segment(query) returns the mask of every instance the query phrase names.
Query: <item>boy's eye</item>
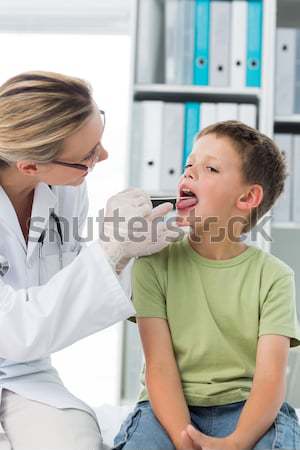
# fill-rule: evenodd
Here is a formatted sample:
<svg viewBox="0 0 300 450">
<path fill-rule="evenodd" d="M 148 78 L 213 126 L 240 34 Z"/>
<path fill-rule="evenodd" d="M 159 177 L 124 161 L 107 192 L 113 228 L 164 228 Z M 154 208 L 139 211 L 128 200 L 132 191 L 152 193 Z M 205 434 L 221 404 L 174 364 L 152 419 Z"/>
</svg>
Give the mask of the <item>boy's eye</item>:
<svg viewBox="0 0 300 450">
<path fill-rule="evenodd" d="M 219 171 L 212 166 L 206 166 L 206 168 L 210 169 L 211 172 L 219 173 Z M 193 164 L 186 164 L 184 168 L 185 169 L 186 169 L 193 166 L 191 165 Z"/>
<path fill-rule="evenodd" d="M 213 167 L 211 166 L 207 166 L 208 169 L 211 169 L 212 172 L 218 173 L 219 171 Z"/>
</svg>

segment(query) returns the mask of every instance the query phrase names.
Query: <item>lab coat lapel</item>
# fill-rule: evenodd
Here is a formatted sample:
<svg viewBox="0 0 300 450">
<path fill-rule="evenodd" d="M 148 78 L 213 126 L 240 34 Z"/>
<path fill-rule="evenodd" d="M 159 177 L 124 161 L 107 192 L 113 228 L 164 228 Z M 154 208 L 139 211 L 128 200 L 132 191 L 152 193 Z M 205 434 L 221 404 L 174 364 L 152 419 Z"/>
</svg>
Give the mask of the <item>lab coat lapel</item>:
<svg viewBox="0 0 300 450">
<path fill-rule="evenodd" d="M 17 238 L 26 253 L 26 244 L 16 212 L 11 202 L 4 189 L 0 185 L 0 205 L 1 203 L 0 212 L 0 222 L 4 224 L 6 228 L 12 232 Z"/>
<path fill-rule="evenodd" d="M 28 243 L 27 254 L 27 261 L 30 259 L 34 252 L 41 234 L 48 226 L 49 219 L 51 212 L 55 210 L 55 207 L 57 203 L 57 198 L 54 192 L 50 188 L 47 184 L 43 183 L 39 183 L 36 187 L 34 197 L 32 209 L 31 220 Z"/>
</svg>

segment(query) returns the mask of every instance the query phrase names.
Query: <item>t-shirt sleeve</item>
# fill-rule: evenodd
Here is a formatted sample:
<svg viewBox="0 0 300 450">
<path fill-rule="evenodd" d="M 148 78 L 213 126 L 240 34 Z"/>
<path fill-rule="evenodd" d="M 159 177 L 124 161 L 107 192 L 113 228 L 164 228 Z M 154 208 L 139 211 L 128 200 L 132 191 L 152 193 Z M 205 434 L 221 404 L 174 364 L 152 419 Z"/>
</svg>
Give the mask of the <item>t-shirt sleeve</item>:
<svg viewBox="0 0 300 450">
<path fill-rule="evenodd" d="M 283 335 L 291 338 L 291 347 L 300 345 L 300 332 L 296 309 L 294 274 L 289 274 L 283 276 L 274 282 L 268 293 L 264 302 L 261 308 L 259 332 L 259 336 L 270 334 Z"/>
<path fill-rule="evenodd" d="M 136 310 L 136 317 L 154 317 L 166 319 L 167 318 L 165 296 L 157 275 L 148 257 L 144 258 L 136 259 L 133 269 L 133 303 Z"/>
</svg>

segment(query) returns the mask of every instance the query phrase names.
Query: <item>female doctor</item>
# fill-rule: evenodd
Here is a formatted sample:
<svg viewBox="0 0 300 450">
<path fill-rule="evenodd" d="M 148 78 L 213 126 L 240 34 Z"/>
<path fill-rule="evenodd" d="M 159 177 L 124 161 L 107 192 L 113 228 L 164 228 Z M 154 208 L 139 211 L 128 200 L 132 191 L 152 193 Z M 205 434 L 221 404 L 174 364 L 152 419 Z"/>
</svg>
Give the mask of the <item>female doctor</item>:
<svg viewBox="0 0 300 450">
<path fill-rule="evenodd" d="M 104 126 L 103 113 L 97 109 L 88 85 L 82 80 L 48 72 L 32 72 L 13 77 L 0 87 L 0 401 L 0 450 L 98 450 L 102 448 L 101 436 L 93 411 L 85 404 L 67 391 L 50 361 L 50 355 L 84 337 L 109 326 L 135 313 L 122 286 L 122 270 L 131 257 L 157 252 L 165 246 L 173 236 L 164 225 L 160 226 L 157 239 L 152 242 L 151 229 L 152 219 L 171 210 L 171 204 L 166 204 L 158 211 L 152 212 L 150 198 L 140 189 L 129 189 L 111 198 L 107 204 L 102 238 L 83 249 L 78 237 L 86 219 L 88 204 L 85 182 L 85 177 L 95 164 L 106 159 L 108 155 L 101 143 Z M 128 232 L 130 220 L 134 217 L 144 218 L 147 224 L 143 240 L 130 240 Z M 114 213 L 117 209 L 122 220 L 117 233 L 114 224 L 108 220 Z"/>
</svg>

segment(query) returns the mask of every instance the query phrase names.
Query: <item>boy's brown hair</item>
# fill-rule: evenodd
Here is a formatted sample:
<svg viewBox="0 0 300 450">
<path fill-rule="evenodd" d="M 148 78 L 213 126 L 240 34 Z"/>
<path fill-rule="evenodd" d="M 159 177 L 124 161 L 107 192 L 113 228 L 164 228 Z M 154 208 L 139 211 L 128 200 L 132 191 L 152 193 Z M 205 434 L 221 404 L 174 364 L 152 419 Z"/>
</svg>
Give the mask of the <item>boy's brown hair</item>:
<svg viewBox="0 0 300 450">
<path fill-rule="evenodd" d="M 242 174 L 246 183 L 262 185 L 263 191 L 263 197 L 262 201 L 258 207 L 253 209 L 249 215 L 246 224 L 243 229 L 243 233 L 250 231 L 264 214 L 271 209 L 277 199 L 283 191 L 285 180 L 288 174 L 284 155 L 279 149 L 272 139 L 271 139 L 257 130 L 239 121 L 230 120 L 213 124 L 202 130 L 197 136 L 196 140 L 208 134 L 214 134 L 220 137 L 228 137 L 232 142 L 241 159 L 242 165 Z"/>
</svg>

